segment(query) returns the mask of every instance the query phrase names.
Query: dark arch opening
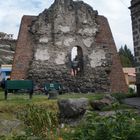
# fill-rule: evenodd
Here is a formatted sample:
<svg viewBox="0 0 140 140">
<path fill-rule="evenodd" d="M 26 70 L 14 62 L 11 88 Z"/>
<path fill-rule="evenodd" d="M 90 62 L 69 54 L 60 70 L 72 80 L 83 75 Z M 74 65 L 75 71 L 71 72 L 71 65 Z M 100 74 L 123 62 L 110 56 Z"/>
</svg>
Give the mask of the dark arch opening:
<svg viewBox="0 0 140 140">
<path fill-rule="evenodd" d="M 78 75 L 82 76 L 83 74 L 83 52 L 81 47 L 79 46 L 75 46 L 77 47 L 73 47 L 71 51 L 71 75 L 75 76 Z"/>
</svg>

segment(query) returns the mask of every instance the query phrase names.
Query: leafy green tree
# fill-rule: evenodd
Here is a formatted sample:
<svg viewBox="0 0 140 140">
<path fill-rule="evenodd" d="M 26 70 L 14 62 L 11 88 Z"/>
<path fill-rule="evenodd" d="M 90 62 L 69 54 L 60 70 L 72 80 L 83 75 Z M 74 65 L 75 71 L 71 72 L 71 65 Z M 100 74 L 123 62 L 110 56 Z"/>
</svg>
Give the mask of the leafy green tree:
<svg viewBox="0 0 140 140">
<path fill-rule="evenodd" d="M 128 45 L 124 45 L 124 48 L 122 45 L 121 48 L 119 50 L 119 54 L 122 66 L 125 67 L 134 67 L 135 63 L 134 61 L 134 57 L 131 51 L 127 46 Z"/>
</svg>

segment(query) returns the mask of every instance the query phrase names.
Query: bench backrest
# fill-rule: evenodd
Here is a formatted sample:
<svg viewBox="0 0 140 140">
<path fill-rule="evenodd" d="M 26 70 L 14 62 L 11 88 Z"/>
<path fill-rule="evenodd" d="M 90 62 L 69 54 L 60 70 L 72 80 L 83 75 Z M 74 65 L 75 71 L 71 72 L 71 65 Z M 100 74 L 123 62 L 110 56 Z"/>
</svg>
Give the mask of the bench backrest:
<svg viewBox="0 0 140 140">
<path fill-rule="evenodd" d="M 25 89 L 32 90 L 33 88 L 33 81 L 31 80 L 9 80 L 5 81 L 5 89 Z"/>
<path fill-rule="evenodd" d="M 61 84 L 57 83 L 46 83 L 45 85 L 45 89 L 48 90 L 60 90 L 61 88 Z"/>
</svg>

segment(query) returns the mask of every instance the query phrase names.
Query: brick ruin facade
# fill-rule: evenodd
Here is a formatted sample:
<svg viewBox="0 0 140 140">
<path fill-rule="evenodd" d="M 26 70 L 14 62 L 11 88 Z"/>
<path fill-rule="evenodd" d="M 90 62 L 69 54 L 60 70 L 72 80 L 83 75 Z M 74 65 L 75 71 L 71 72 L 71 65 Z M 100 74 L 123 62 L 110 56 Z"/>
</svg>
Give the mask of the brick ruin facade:
<svg viewBox="0 0 140 140">
<path fill-rule="evenodd" d="M 135 55 L 136 67 L 136 77 L 137 91 L 140 96 L 140 1 L 138 0 L 133 0 L 131 1 L 131 5 L 130 9 L 131 11 L 132 27 L 133 35 L 134 51 Z"/>
<path fill-rule="evenodd" d="M 56 81 L 62 83 L 63 86 L 66 92 L 127 92 L 127 87 L 122 69 L 113 38 L 107 19 L 103 16 L 98 15 L 97 11 L 95 11 L 88 5 L 81 1 L 63 0 L 56 0 L 49 9 L 44 10 L 42 13 L 35 17 L 31 16 L 23 16 L 19 33 L 15 56 L 13 66 L 11 78 L 14 79 L 32 79 L 36 85 L 43 87 L 44 83 L 50 81 Z M 78 57 L 80 62 L 80 70 L 76 76 L 71 76 L 71 59 L 72 51 L 73 47 L 76 47 L 78 51 Z"/>
</svg>

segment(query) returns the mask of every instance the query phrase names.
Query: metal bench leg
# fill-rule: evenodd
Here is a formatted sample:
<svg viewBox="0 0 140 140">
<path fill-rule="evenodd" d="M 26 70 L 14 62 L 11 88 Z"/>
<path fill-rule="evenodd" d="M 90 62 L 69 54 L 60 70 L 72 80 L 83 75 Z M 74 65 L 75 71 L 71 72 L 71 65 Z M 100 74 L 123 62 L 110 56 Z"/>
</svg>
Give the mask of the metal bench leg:
<svg viewBox="0 0 140 140">
<path fill-rule="evenodd" d="M 29 94 L 29 98 L 32 99 L 33 91 L 32 89 Z"/>
<path fill-rule="evenodd" d="M 5 92 L 5 100 L 7 100 L 8 91 L 6 89 Z"/>
</svg>

